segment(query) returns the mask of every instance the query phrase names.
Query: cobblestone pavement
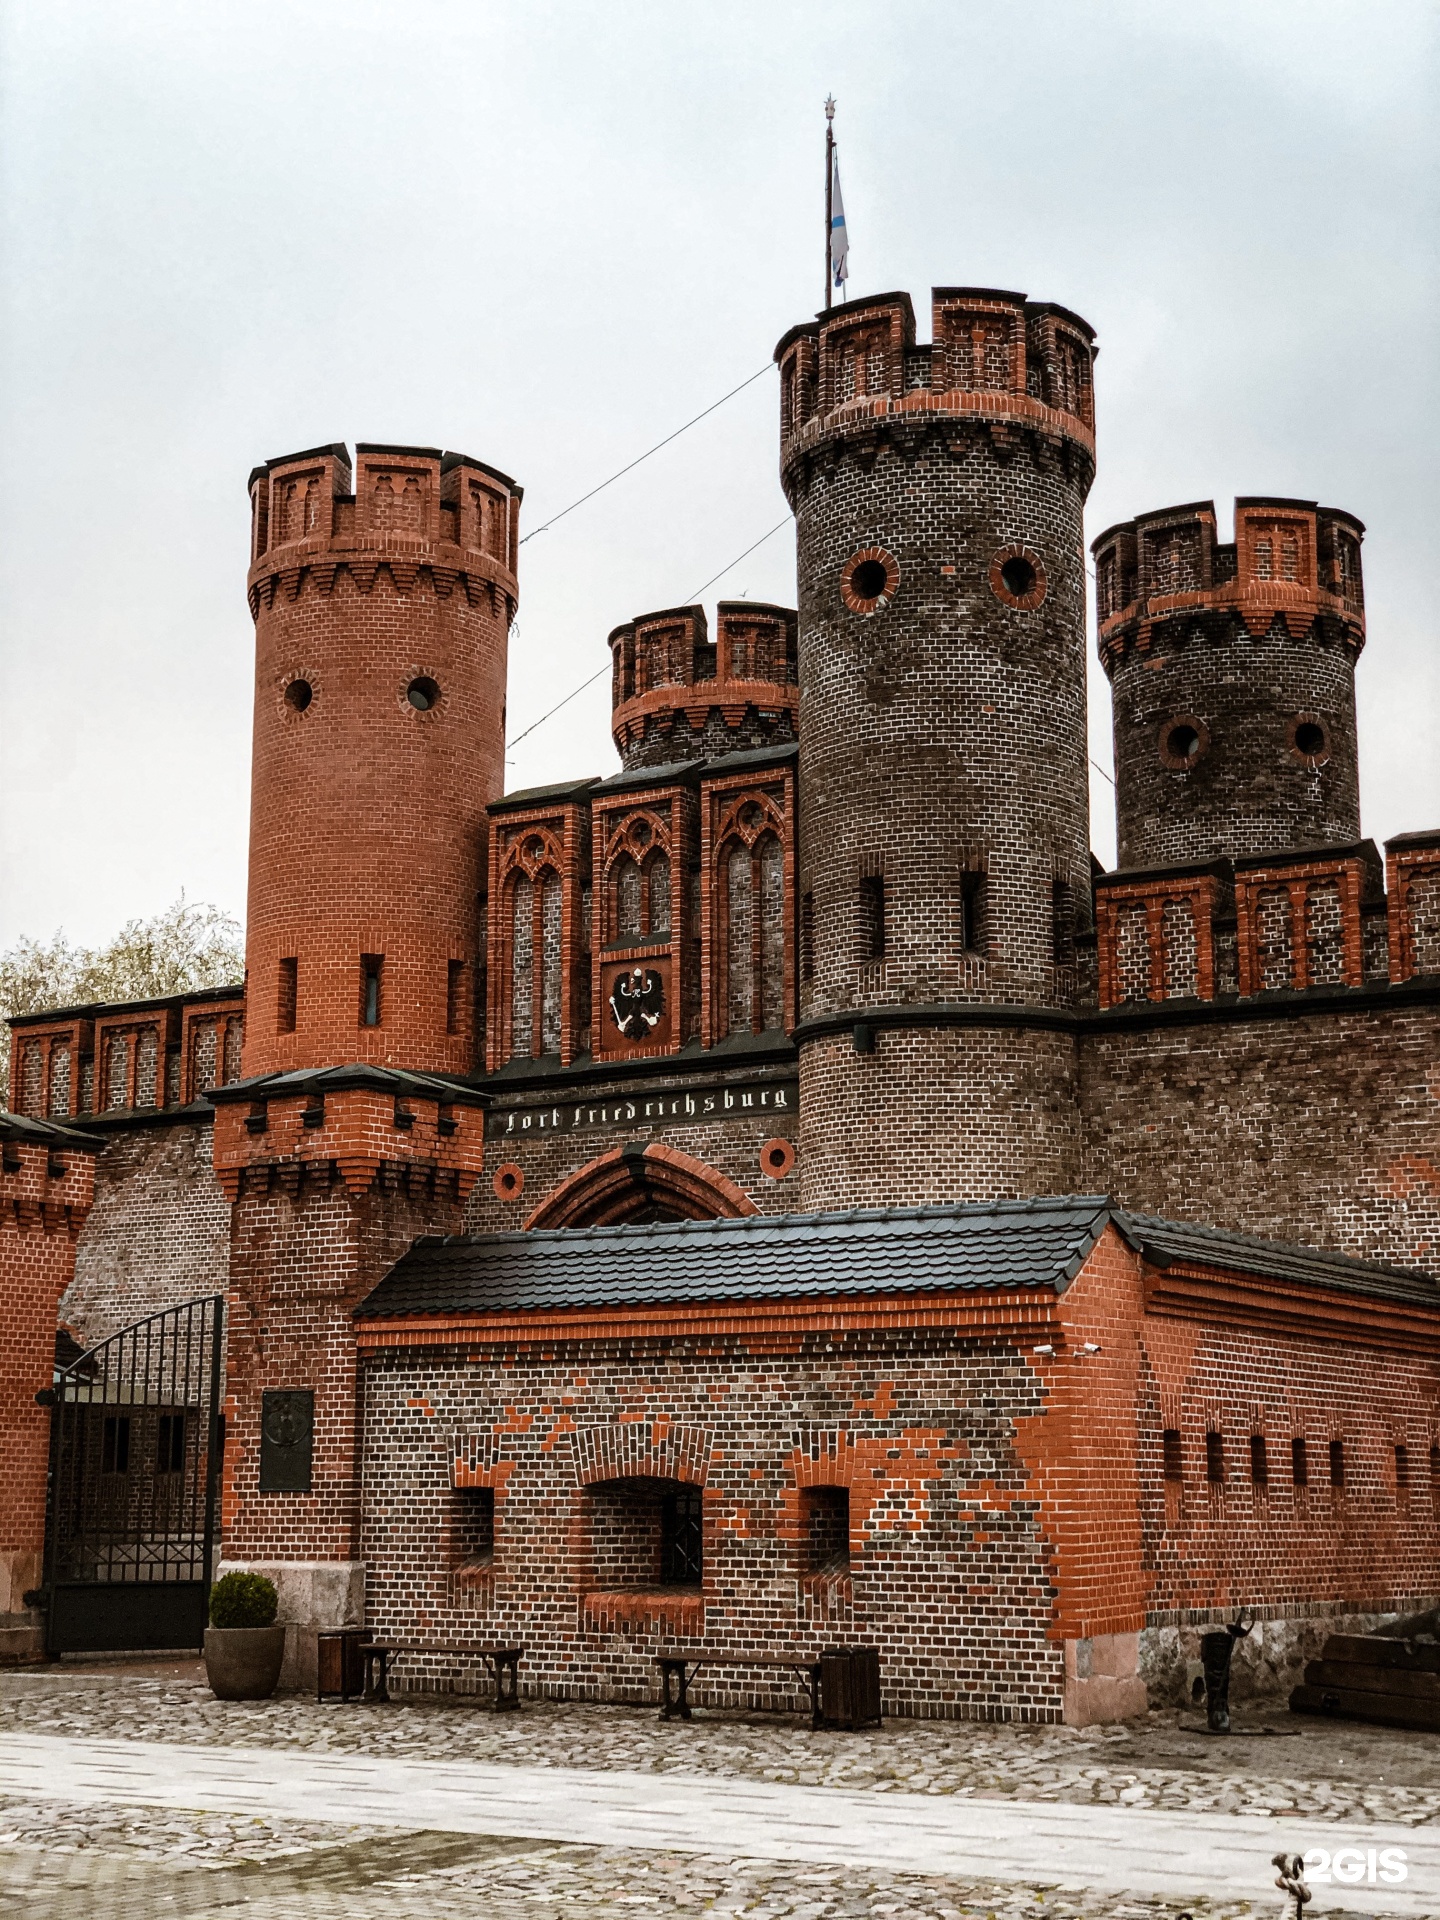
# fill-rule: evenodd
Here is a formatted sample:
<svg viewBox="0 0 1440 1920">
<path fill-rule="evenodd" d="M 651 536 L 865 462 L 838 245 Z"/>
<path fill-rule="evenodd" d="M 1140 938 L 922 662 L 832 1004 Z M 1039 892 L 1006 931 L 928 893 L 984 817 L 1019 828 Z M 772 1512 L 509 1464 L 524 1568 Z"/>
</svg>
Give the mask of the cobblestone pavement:
<svg viewBox="0 0 1440 1920">
<path fill-rule="evenodd" d="M 754 1920 L 1179 1920 L 1179 1904 L 1156 1899 L 1076 1896 L 1038 1882 L 1031 1885 L 974 1884 L 875 1870 L 839 1872 L 832 1867 L 429 1833 L 390 1832 L 130 1809 L 117 1813 L 84 1805 L 0 1803 L 0 1915 L 26 1920 L 150 1920 L 151 1915 L 218 1916 L 243 1908 L 248 1920 L 437 1920 L 540 1920 L 546 1915 L 618 1920 L 624 1915 L 754 1916 Z M 1196 1920 L 1244 1920 L 1277 1912 L 1280 1896 L 1260 1889 L 1254 1902 L 1212 1903 L 1198 1897 L 1183 1909 Z"/>
<path fill-rule="evenodd" d="M 867 1732 L 814 1734 L 798 1716 L 697 1713 L 691 1723 L 660 1723 L 654 1708 L 533 1701 L 515 1715 L 495 1715 L 474 1702 L 420 1695 L 388 1706 L 326 1703 L 293 1694 L 257 1704 L 215 1702 L 197 1662 L 154 1674 L 62 1672 L 0 1674 L 0 1733 L 30 1731 L 85 1737 L 102 1723 L 106 1736 L 181 1744 L 298 1747 L 320 1752 L 648 1772 L 678 1772 L 840 1788 L 1285 1815 L 1415 1826 L 1440 1821 L 1440 1736 L 1276 1714 L 1236 1718 L 1261 1730 L 1253 1737 L 1209 1738 L 1189 1716 L 1156 1713 L 1133 1727 L 1076 1729 L 896 1719 Z"/>
<path fill-rule="evenodd" d="M 700 1714 L 688 1725 L 659 1723 L 653 1709 L 532 1702 L 517 1716 L 495 1716 L 468 1703 L 420 1698 L 386 1707 L 323 1705 L 297 1695 L 255 1705 L 214 1702 L 199 1666 L 0 1675 L 0 1731 L 500 1763 L 719 1776 L 863 1790 L 1231 1811 L 1419 1825 L 1440 1822 L 1440 1741 L 1430 1736 L 1274 1716 L 1275 1733 L 1215 1742 L 1158 1713 L 1136 1728 L 1079 1730 L 897 1721 L 871 1733 L 819 1735 L 777 1716 Z M 767 1920 L 1179 1920 L 1179 1904 L 1158 1899 L 1060 1893 L 1044 1879 L 1004 1886 L 856 1868 L 325 1824 L 318 1821 L 0 1799 L 0 1915 L 45 1920 L 150 1920 L 150 1915 L 248 1915 L 253 1920 L 412 1920 L 539 1920 L 618 1920 L 621 1915 L 746 1915 Z M 1183 1909 L 1199 1920 L 1279 1916 L 1282 1896 L 1265 1884 L 1249 1902 L 1210 1903 L 1199 1892 Z M 1310 1914 L 1343 1914 L 1342 1889 L 1321 1892 Z"/>
</svg>

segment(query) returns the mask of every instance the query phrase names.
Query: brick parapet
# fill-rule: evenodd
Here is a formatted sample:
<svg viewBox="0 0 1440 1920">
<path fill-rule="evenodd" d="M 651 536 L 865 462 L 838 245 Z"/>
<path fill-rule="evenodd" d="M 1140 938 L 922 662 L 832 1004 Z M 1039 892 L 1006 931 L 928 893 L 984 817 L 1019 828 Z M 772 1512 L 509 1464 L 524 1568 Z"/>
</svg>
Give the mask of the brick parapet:
<svg viewBox="0 0 1440 1920">
<path fill-rule="evenodd" d="M 12 1099 L 16 1112 L 60 1121 L 188 1106 L 202 1100 L 211 1087 L 239 1077 L 244 1015 L 244 989 L 235 987 L 111 1004 L 98 1004 L 12 1016 Z"/>
<path fill-rule="evenodd" d="M 744 601 L 719 604 L 715 644 L 710 645 L 704 610 L 697 606 L 639 616 L 612 631 L 612 735 L 626 769 L 742 750 L 756 750 L 795 739 L 798 722 L 796 615 L 791 609 Z"/>
<path fill-rule="evenodd" d="M 906 293 L 879 295 L 827 311 L 815 323 L 790 330 L 775 349 L 781 372 L 782 477 L 789 493 L 800 469 L 836 440 L 863 441 L 944 429 L 949 421 L 973 420 L 992 432 L 999 447 L 1021 439 L 1071 447 L 1094 470 L 1093 330 L 1062 308 L 991 289 L 941 289 L 932 292 L 933 345 L 916 346 L 913 309 Z"/>
<path fill-rule="evenodd" d="M 317 1086 L 305 1092 L 274 1091 L 264 1081 L 234 1090 L 217 1105 L 213 1147 L 215 1176 L 232 1205 L 247 1191 L 294 1191 L 305 1182 L 340 1180 L 351 1195 L 359 1197 L 376 1188 L 437 1195 L 460 1204 L 467 1198 L 484 1165 L 483 1111 L 474 1092 L 460 1087 L 444 1095 L 382 1088 Z"/>
</svg>

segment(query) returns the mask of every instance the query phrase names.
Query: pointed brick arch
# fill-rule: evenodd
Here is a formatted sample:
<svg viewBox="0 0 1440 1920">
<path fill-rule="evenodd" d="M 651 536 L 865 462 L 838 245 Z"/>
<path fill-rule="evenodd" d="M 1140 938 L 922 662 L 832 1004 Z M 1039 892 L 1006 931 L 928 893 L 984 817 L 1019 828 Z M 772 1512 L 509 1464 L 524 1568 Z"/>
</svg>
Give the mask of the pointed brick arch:
<svg viewBox="0 0 1440 1920">
<path fill-rule="evenodd" d="M 734 1218 L 759 1212 L 757 1206 L 739 1186 L 705 1162 L 665 1145 L 632 1143 L 608 1152 L 573 1172 L 546 1197 L 525 1222 L 526 1228 L 563 1228 L 619 1224 L 655 1212 L 682 1219 Z"/>
</svg>

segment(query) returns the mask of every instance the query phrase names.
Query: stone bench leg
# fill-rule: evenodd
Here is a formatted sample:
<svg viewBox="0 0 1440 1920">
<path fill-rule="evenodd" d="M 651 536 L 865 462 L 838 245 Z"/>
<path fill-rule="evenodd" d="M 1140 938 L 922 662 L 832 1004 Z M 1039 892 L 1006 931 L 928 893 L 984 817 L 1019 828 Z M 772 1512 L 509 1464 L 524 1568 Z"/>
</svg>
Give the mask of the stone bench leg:
<svg viewBox="0 0 1440 1920">
<path fill-rule="evenodd" d="M 678 1718 L 689 1721 L 692 1717 L 687 1695 L 688 1683 L 687 1663 L 682 1660 L 670 1661 L 661 1661 L 662 1681 L 662 1703 L 659 1717 L 666 1721 Z"/>
</svg>

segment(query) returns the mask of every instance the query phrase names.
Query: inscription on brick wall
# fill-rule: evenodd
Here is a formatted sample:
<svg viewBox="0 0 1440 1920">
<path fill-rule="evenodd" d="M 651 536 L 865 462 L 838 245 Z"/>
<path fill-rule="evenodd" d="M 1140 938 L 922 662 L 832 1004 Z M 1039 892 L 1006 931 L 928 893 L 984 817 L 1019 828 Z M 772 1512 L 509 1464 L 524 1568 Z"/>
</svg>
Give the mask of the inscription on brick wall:
<svg viewBox="0 0 1440 1920">
<path fill-rule="evenodd" d="M 792 1077 L 737 1086 L 717 1085 L 683 1089 L 667 1088 L 599 1101 L 493 1108 L 485 1115 L 486 1138 L 505 1138 L 534 1133 L 553 1133 L 639 1127 L 663 1128 L 677 1121 L 752 1119 L 762 1112 L 790 1116 L 798 1110 L 798 1079 Z"/>
</svg>

